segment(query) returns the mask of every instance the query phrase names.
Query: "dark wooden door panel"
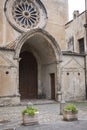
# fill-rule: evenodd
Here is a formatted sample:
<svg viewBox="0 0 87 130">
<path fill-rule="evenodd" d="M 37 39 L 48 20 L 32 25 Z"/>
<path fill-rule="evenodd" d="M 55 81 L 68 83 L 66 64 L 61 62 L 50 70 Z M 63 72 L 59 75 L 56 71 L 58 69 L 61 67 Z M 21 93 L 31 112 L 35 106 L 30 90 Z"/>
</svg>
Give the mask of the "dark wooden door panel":
<svg viewBox="0 0 87 130">
<path fill-rule="evenodd" d="M 53 73 L 51 74 L 50 75 L 51 87 L 51 99 L 55 99 L 55 74 Z"/>
<path fill-rule="evenodd" d="M 19 90 L 21 95 L 21 99 L 28 99 L 37 98 L 37 63 L 35 57 L 31 54 L 33 53 L 28 52 L 24 52 L 22 53 L 21 53 L 20 57 L 22 58 L 19 65 Z"/>
</svg>

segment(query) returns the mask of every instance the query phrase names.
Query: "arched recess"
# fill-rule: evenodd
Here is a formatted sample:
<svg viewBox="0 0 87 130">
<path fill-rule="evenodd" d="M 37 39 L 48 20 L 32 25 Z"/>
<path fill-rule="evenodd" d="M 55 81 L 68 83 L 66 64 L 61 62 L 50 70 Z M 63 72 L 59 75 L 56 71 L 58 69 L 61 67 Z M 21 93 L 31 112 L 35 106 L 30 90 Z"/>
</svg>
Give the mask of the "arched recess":
<svg viewBox="0 0 87 130">
<path fill-rule="evenodd" d="M 55 99 L 56 95 L 56 91 L 57 91 L 59 86 L 58 85 L 60 81 L 59 76 L 59 69 L 58 71 L 60 60 L 61 62 L 61 52 L 60 48 L 58 44 L 52 36 L 47 32 L 41 29 L 35 29 L 21 35 L 16 43 L 15 50 L 16 50 L 15 53 L 14 58 L 16 59 L 20 59 L 19 62 L 20 60 L 19 64 L 20 64 L 22 59 L 21 55 L 27 51 L 27 52 L 32 54 L 37 64 L 37 83 L 36 98 L 40 98 Z M 19 70 L 20 70 L 20 66 L 19 65 Z M 20 71 L 19 72 L 19 77 L 20 75 Z M 34 82 L 33 80 L 32 82 Z M 34 98 L 33 96 L 32 98 Z M 20 80 L 20 77 L 19 78 Z M 24 92 L 24 89 L 23 90 Z M 19 92 L 20 94 L 20 91 Z"/>
</svg>

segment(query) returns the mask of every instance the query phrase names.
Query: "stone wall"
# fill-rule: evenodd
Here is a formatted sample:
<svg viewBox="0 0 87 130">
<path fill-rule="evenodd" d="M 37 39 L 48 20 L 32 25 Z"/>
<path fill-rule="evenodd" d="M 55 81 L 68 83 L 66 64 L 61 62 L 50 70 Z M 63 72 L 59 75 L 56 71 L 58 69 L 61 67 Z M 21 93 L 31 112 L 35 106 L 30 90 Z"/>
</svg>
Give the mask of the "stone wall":
<svg viewBox="0 0 87 130">
<path fill-rule="evenodd" d="M 75 52 L 79 53 L 79 45 L 78 40 L 82 38 L 84 38 L 84 46 L 86 46 L 85 30 L 84 23 L 85 25 L 85 12 L 82 13 L 78 15 L 65 25 L 66 39 L 66 50 L 69 51 Z"/>
<path fill-rule="evenodd" d="M 42 0 L 42 1 L 44 4 L 46 8 L 48 16 L 48 20 L 47 25 L 45 29 L 55 38 L 60 46 L 61 49 L 64 50 L 65 50 L 65 24 L 68 20 L 68 1 L 66 0 Z"/>
<path fill-rule="evenodd" d="M 12 51 L 4 50 L 4 49 L 0 51 L 0 104 L 8 105 L 9 104 L 13 104 L 11 103 L 16 104 L 18 104 L 20 102 L 19 97 L 18 82 L 18 64 L 16 60 L 13 60 L 14 52 Z"/>
<path fill-rule="evenodd" d="M 85 77 L 84 62 L 84 56 L 73 54 L 63 54 L 63 60 L 62 58 L 63 62 L 61 64 L 61 84 L 62 98 L 67 101 L 72 100 L 84 100 L 86 95 L 85 86 Z"/>
<path fill-rule="evenodd" d="M 68 13 L 68 4 L 67 0 L 61 0 L 63 1 L 57 0 L 41 0 L 44 5 L 46 9 L 48 18 L 46 27 L 44 29 L 48 31 L 57 41 L 61 48 L 62 49 L 64 50 L 65 48 L 65 33 L 64 26 L 67 21 Z M 0 3 L 0 16 L 1 20 L 0 25 L 0 42 L 1 46 L 5 46 L 6 45 L 12 41 L 13 41 L 21 34 L 18 32 L 14 29 L 13 28 L 9 23 L 7 20 L 6 16 L 5 15 L 4 8 L 5 0 L 1 0 Z"/>
<path fill-rule="evenodd" d="M 4 10 L 4 8 L 5 0 L 0 0 L 0 44 L 1 46 L 5 46 L 6 45 L 12 41 L 13 41 L 19 36 L 17 35 L 21 35 L 19 33 L 14 30 L 8 22 L 5 15 Z"/>
</svg>

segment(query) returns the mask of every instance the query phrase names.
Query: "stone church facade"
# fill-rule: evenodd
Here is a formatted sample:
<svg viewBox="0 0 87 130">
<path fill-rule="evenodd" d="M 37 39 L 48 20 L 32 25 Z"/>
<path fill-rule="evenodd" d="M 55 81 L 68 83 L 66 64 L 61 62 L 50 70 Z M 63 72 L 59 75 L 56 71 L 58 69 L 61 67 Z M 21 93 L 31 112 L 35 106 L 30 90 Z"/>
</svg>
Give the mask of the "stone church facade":
<svg viewBox="0 0 87 130">
<path fill-rule="evenodd" d="M 85 18 L 84 13 L 80 16 L 76 17 L 75 19 L 68 23 L 68 0 L 11 0 L 0 0 L 0 19 L 1 17 L 0 26 L 0 104 L 19 104 L 21 100 L 32 99 L 47 99 L 60 100 L 61 95 L 62 93 L 62 99 L 69 100 L 77 100 L 77 99 L 81 100 L 86 99 L 85 76 L 85 54 L 79 52 L 79 47 L 75 40 L 76 40 L 76 36 L 78 40 L 85 37 L 85 29 L 83 26 L 85 23 Z M 78 28 L 74 27 L 78 21 Z M 84 39 L 84 47 L 86 41 Z M 80 24 L 82 26 L 79 28 Z M 78 38 L 77 36 L 78 32 Z"/>
</svg>

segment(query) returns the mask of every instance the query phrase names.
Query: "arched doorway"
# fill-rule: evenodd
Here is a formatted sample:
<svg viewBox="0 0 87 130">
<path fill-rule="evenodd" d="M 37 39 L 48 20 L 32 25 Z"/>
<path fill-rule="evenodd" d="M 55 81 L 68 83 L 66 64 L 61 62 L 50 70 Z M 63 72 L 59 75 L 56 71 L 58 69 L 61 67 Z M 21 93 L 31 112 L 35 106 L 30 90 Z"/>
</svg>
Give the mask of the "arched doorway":
<svg viewBox="0 0 87 130">
<path fill-rule="evenodd" d="M 24 34 L 18 40 L 15 49 L 16 47 L 16 52 L 14 58 L 14 59 L 18 59 L 18 61 L 20 61 L 18 65 L 19 65 L 19 85 L 20 85 L 18 90 L 20 94 L 21 99 L 41 98 L 52 99 L 56 99 L 56 93 L 60 87 L 59 70 L 59 64 L 61 60 L 61 51 L 58 44 L 57 43 L 53 37 L 47 32 L 43 30 L 39 29 L 34 29 L 36 30 L 31 30 L 31 31 Z M 28 54 L 23 54 L 26 52 L 34 58 L 31 59 L 34 59 L 34 66 L 33 71 L 36 67 L 36 77 L 34 73 L 32 73 L 32 69 L 31 67 L 28 71 L 26 65 L 29 61 L 25 60 L 27 59 L 25 58 L 30 59 L 27 55 Z M 31 76 L 32 74 L 34 78 L 32 78 L 30 88 L 31 90 L 27 90 L 29 85 L 27 81 L 29 79 L 28 77 Z M 22 65 L 23 63 L 25 70 L 24 72 L 23 72 Z M 27 73 L 31 75 L 27 76 L 26 72 Z M 24 74 L 20 74 L 23 73 L 26 73 Z M 32 88 L 33 90 L 31 93 Z M 25 85 L 22 84 L 26 83 L 25 84 Z M 21 81 L 24 80 L 26 81 Z M 33 88 L 32 86 L 33 83 Z M 21 57 L 21 61 L 20 59 Z M 35 79 L 35 83 L 34 81 Z"/>
<path fill-rule="evenodd" d="M 21 99 L 32 99 L 37 98 L 37 62 L 35 58 L 31 52 L 25 51 L 21 53 L 20 56 L 21 59 L 19 63 L 19 90 L 21 95 Z"/>
</svg>

